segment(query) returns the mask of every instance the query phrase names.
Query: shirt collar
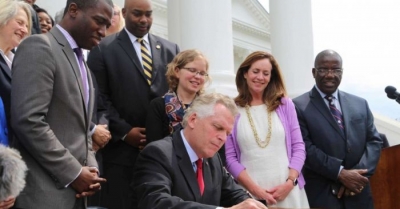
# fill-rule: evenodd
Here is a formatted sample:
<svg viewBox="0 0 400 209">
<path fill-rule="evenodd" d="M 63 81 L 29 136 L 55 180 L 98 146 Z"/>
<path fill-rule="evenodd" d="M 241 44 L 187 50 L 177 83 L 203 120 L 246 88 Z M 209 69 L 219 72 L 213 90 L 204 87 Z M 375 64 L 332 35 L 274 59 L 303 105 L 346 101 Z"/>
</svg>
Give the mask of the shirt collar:
<svg viewBox="0 0 400 209">
<path fill-rule="evenodd" d="M 135 36 L 126 29 L 126 27 L 124 28 L 128 35 L 132 43 L 135 43 L 138 38 L 138 37 Z M 149 40 L 148 33 L 146 34 L 141 38 L 144 40 L 146 44 L 149 44 Z"/>
<path fill-rule="evenodd" d="M 191 163 L 192 163 L 196 162 L 199 158 L 190 145 L 187 141 L 183 133 L 183 128 L 180 132 L 181 136 L 187 152 L 189 156 Z"/>
<path fill-rule="evenodd" d="M 70 46 L 72 49 L 79 48 L 79 47 L 76 42 L 70 34 L 63 28 L 58 24 L 56 26 L 61 32 L 65 37 L 70 45 Z"/>
<path fill-rule="evenodd" d="M 11 69 L 12 63 L 14 57 L 14 53 L 11 51 L 8 52 L 8 54 L 6 54 L 3 52 L 4 51 L 0 49 L 0 53 L 1 55 L 4 59 L 6 63 L 9 68 L 10 69 Z"/>
<path fill-rule="evenodd" d="M 324 93 L 319 89 L 317 85 L 315 85 L 315 87 L 323 99 L 324 98 L 326 97 L 324 96 L 328 95 Z M 333 98 L 339 101 L 338 94 L 338 89 L 336 89 L 336 91 L 332 93 Z"/>
</svg>

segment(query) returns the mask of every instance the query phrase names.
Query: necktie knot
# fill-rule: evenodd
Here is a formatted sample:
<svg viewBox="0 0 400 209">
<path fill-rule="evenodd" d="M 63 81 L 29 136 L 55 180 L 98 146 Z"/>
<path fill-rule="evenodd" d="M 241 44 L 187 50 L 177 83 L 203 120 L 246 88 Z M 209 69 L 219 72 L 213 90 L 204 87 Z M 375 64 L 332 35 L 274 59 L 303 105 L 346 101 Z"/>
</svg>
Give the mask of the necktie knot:
<svg viewBox="0 0 400 209">
<path fill-rule="evenodd" d="M 144 39 L 142 38 L 137 38 L 137 41 L 141 44 L 145 43 L 144 42 Z"/>
<path fill-rule="evenodd" d="M 202 169 L 202 159 L 200 158 L 196 161 L 196 165 L 198 170 L 201 169 Z"/>
<path fill-rule="evenodd" d="M 77 55 L 78 56 L 82 56 L 83 52 L 82 54 L 82 49 L 80 48 L 74 48 L 73 50 Z"/>
<path fill-rule="evenodd" d="M 77 56 L 79 62 L 82 62 L 83 60 L 83 53 L 81 48 L 74 48 L 73 50 Z"/>
<path fill-rule="evenodd" d="M 334 105 L 332 106 L 336 105 L 334 103 L 334 99 L 335 97 L 331 95 L 327 95 L 326 94 L 325 99 L 328 101 L 329 105 Z"/>
<path fill-rule="evenodd" d="M 327 95 L 326 94 L 325 99 L 327 99 L 329 103 L 333 103 L 332 102 L 334 98 L 332 95 Z"/>
</svg>

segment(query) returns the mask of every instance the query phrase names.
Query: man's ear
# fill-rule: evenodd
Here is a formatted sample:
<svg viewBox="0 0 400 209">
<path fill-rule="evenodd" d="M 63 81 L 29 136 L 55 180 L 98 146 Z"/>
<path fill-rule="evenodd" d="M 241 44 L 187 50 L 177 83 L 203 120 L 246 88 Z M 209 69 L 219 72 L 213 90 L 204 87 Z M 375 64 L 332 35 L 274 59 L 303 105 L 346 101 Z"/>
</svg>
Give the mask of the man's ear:
<svg viewBox="0 0 400 209">
<path fill-rule="evenodd" d="M 193 129 L 194 128 L 198 118 L 196 113 L 192 113 L 188 118 L 188 123 L 187 125 L 191 128 Z"/>
<path fill-rule="evenodd" d="M 125 20 L 127 17 L 126 18 L 127 12 L 125 8 L 121 8 L 123 9 L 120 11 L 122 11 L 122 15 L 124 18 Z"/>
<path fill-rule="evenodd" d="M 71 17 L 75 18 L 77 16 L 79 9 L 76 3 L 71 3 L 68 8 L 67 15 L 68 13 Z"/>
</svg>

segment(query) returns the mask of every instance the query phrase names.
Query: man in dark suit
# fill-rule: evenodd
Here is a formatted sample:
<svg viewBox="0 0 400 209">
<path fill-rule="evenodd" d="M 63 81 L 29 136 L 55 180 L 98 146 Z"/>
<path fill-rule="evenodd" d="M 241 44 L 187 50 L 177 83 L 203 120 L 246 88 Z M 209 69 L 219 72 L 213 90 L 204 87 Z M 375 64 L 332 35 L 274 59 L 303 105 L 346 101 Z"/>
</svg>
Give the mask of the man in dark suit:
<svg viewBox="0 0 400 209">
<path fill-rule="evenodd" d="M 302 133 L 306 146 L 307 156 L 303 172 L 306 182 L 305 188 L 311 208 L 321 208 L 344 209 L 361 208 L 374 208 L 368 178 L 373 174 L 379 159 L 382 143 L 374 124 L 373 116 L 368 106 L 367 101 L 359 97 L 337 90 L 342 78 L 342 59 L 338 53 L 332 50 L 326 50 L 319 53 L 315 60 L 315 66 L 312 71 L 316 84 L 312 90 L 294 99 Z"/>
<path fill-rule="evenodd" d="M 217 152 L 225 142 L 228 134 L 233 130 L 234 119 L 238 112 L 234 101 L 228 97 L 221 94 L 214 93 L 198 96 L 187 110 L 183 120 L 183 129 L 176 131 L 173 135 L 149 144 L 144 149 L 140 154 L 135 166 L 133 189 L 139 201 L 138 208 L 142 209 L 153 208 L 177 208 L 187 209 L 194 208 L 215 209 L 219 206 L 228 207 L 236 205 L 236 208 L 266 208 L 263 204 L 250 198 L 246 192 L 237 185 L 223 167 L 221 160 Z"/>
<path fill-rule="evenodd" d="M 96 47 L 90 53 L 88 59 L 88 65 L 93 72 L 97 80 L 100 96 L 104 99 L 108 113 L 107 117 L 112 139 L 104 149 L 103 154 L 104 175 L 107 179 L 107 184 L 103 185 L 102 206 L 111 209 L 124 209 L 129 207 L 129 185 L 132 180 L 132 171 L 134 163 L 139 152 L 146 144 L 145 123 L 147 108 L 152 99 L 164 95 L 168 89 L 165 74 L 167 65 L 180 50 L 177 45 L 159 37 L 148 33 L 152 23 L 152 6 L 150 0 L 125 0 L 125 6 L 122 10 L 125 20 L 125 28 L 118 33 L 108 36 Z M 141 39 L 150 60 L 142 60 L 142 44 Z M 144 69 L 146 65 L 151 68 L 150 72 Z"/>
<path fill-rule="evenodd" d="M 111 21 L 113 4 L 110 0 L 68 0 L 65 14 L 61 22 L 48 33 L 29 37 L 22 42 L 19 46 L 13 62 L 12 75 L 13 79 L 11 95 L 11 124 L 15 134 L 16 146 L 19 150 L 29 169 L 26 180 L 27 185 L 17 199 L 15 208 L 46 208 L 77 209 L 86 208 L 86 197 L 93 194 L 100 189 L 100 183 L 106 180 L 98 177 L 97 163 L 93 151 L 89 130 L 94 104 L 94 90 L 89 70 L 82 57 L 82 49 L 90 49 L 99 43 Z"/>
<path fill-rule="evenodd" d="M 35 10 L 36 8 L 40 8 L 35 4 L 36 0 L 23 0 L 31 6 L 30 8 L 31 10 L 31 18 L 32 22 L 31 29 L 31 34 L 40 34 L 41 32 L 40 24 L 38 15 L 36 11 Z"/>
</svg>

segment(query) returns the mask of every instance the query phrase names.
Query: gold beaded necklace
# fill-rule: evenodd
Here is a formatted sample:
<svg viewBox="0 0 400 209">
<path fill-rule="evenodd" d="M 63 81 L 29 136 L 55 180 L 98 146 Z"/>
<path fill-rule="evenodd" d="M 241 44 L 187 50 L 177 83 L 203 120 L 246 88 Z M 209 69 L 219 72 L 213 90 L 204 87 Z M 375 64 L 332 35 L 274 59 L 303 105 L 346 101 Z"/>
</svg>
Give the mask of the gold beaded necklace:
<svg viewBox="0 0 400 209">
<path fill-rule="evenodd" d="M 267 147 L 271 139 L 272 130 L 271 127 L 272 122 L 271 115 L 267 109 L 268 125 L 268 130 L 267 134 L 266 139 L 265 141 L 261 141 L 256 130 L 253 120 L 251 116 L 250 109 L 249 105 L 246 105 L 245 108 L 248 119 L 254 136 L 257 143 L 260 148 L 264 148 Z"/>
</svg>

